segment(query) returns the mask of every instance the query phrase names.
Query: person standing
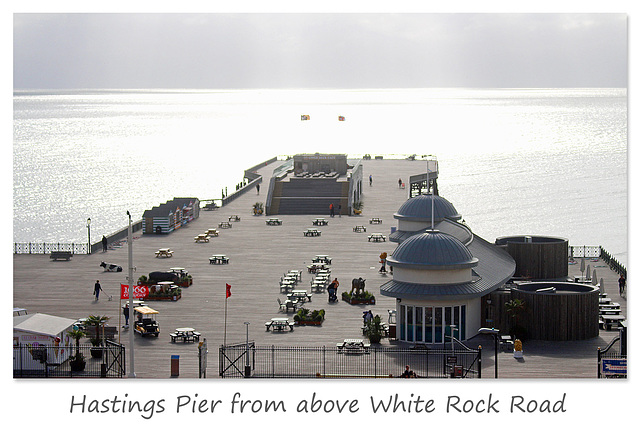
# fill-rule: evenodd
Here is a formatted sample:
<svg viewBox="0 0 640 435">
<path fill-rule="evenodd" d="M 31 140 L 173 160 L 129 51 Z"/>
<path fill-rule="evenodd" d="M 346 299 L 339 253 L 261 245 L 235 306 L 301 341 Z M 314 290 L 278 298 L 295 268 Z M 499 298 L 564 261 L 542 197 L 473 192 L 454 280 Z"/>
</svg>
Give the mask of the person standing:
<svg viewBox="0 0 640 435">
<path fill-rule="evenodd" d="M 129 317 L 129 308 L 128 304 L 123 307 L 123 312 L 125 319 L 125 323 L 124 327 L 126 328 L 128 327 Z"/>
<path fill-rule="evenodd" d="M 369 175 L 369 183 L 371 187 L 372 185 L 372 175 Z"/>
<path fill-rule="evenodd" d="M 99 294 L 102 289 L 100 284 L 99 281 L 100 280 L 97 280 L 94 286 L 94 290 L 95 300 L 98 301 L 99 299 Z"/>
<path fill-rule="evenodd" d="M 256 184 L 256 189 L 258 196 L 260 192 L 260 184 Z"/>
<path fill-rule="evenodd" d="M 330 211 L 330 216 L 333 217 L 334 217 L 334 206 L 332 202 L 329 207 Z"/>
<path fill-rule="evenodd" d="M 102 240 L 103 252 L 106 252 L 108 248 L 108 243 L 107 239 L 103 234 Z"/>
</svg>

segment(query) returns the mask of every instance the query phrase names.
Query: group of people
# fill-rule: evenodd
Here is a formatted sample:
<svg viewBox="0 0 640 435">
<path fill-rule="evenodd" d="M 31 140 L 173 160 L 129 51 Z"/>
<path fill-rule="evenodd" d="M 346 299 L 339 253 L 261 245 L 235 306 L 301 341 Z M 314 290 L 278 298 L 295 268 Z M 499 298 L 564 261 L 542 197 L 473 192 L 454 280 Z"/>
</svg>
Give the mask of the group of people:
<svg viewBox="0 0 640 435">
<path fill-rule="evenodd" d="M 337 301 L 337 291 L 339 286 L 339 282 L 336 277 L 329 285 L 327 288 L 329 296 L 329 302 L 333 302 Z"/>
</svg>

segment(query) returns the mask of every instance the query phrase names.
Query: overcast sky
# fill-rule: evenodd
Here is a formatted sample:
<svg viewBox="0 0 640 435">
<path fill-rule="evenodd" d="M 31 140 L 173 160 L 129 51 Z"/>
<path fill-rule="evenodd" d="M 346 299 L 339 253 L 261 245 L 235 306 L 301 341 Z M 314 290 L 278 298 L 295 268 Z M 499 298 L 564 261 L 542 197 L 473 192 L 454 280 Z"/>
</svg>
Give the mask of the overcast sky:
<svg viewBox="0 0 640 435">
<path fill-rule="evenodd" d="M 14 89 L 103 88 L 363 88 L 422 87 L 627 87 L 627 14 L 220 14 L 14 14 Z"/>
</svg>

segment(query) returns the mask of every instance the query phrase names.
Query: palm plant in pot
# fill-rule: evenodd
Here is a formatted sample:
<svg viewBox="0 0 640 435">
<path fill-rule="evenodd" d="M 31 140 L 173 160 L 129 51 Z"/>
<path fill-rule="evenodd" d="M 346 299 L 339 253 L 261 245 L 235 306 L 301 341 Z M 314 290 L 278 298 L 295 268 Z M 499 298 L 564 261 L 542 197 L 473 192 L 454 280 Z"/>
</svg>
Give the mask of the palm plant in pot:
<svg viewBox="0 0 640 435">
<path fill-rule="evenodd" d="M 72 330 L 68 332 L 69 336 L 76 341 L 76 351 L 75 355 L 70 358 L 70 367 L 72 371 L 83 371 L 86 365 L 86 362 L 82 353 L 80 353 L 79 343 L 80 339 L 86 335 L 84 331 L 78 329 L 76 330 Z"/>
<path fill-rule="evenodd" d="M 103 350 L 101 346 L 103 341 L 101 334 L 102 328 L 104 324 L 109 320 L 109 317 L 105 316 L 89 315 L 84 322 L 86 327 L 95 327 L 95 335 L 92 337 L 90 339 L 92 345 L 91 352 L 92 357 L 97 358 L 101 358 Z"/>
</svg>

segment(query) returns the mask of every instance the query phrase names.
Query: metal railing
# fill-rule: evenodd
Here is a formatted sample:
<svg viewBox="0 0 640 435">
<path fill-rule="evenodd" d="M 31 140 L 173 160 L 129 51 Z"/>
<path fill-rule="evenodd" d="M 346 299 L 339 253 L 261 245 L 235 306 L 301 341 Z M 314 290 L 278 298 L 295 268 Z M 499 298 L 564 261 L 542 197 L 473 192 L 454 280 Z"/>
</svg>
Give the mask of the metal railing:
<svg viewBox="0 0 640 435">
<path fill-rule="evenodd" d="M 393 348 L 373 347 L 360 351 L 343 351 L 336 348 L 323 346 L 312 347 L 286 346 L 256 346 L 252 342 L 248 347 L 243 343 L 220 347 L 220 377 L 238 378 L 242 377 L 263 378 L 382 378 L 399 377 L 403 372 L 406 365 L 420 378 L 445 378 L 452 377 L 455 370 L 456 376 L 468 378 L 479 378 L 481 370 L 481 349 L 470 349 L 463 346 L 455 349 L 403 348 Z"/>
<path fill-rule="evenodd" d="M 122 378 L 125 374 L 125 349 L 123 345 L 106 339 L 105 344 L 99 348 L 86 344 L 81 344 L 78 350 L 75 345 L 66 346 L 21 344 L 13 346 L 13 378 L 66 378 L 70 377 L 89 378 Z M 71 357 L 75 356 L 78 351 L 84 356 L 85 366 L 79 371 L 72 370 L 71 363 Z M 99 356 L 92 356 L 92 349 L 94 354 Z"/>
</svg>

